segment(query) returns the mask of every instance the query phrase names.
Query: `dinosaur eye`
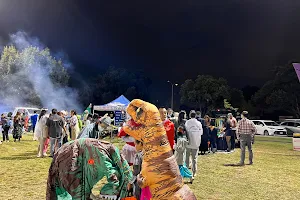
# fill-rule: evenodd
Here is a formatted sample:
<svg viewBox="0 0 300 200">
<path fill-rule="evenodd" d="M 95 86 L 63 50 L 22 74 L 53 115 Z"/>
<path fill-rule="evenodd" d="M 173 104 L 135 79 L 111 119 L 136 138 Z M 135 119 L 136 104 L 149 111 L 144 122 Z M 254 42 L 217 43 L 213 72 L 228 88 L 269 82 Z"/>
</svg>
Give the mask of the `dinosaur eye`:
<svg viewBox="0 0 300 200">
<path fill-rule="evenodd" d="M 138 108 L 137 108 L 136 112 L 137 118 L 139 118 L 143 112 L 143 111 L 140 107 Z"/>
</svg>

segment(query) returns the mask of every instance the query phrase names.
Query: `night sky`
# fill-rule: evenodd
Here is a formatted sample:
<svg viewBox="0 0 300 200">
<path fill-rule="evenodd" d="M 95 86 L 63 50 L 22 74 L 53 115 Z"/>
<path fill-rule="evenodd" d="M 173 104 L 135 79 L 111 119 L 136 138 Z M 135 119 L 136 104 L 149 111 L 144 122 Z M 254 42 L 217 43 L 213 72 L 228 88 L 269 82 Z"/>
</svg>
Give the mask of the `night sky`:
<svg viewBox="0 0 300 200">
<path fill-rule="evenodd" d="M 209 74 L 215 76 L 221 76 L 229 80 L 231 86 L 241 88 L 247 85 L 259 86 L 272 77 L 270 70 L 275 65 L 286 64 L 290 59 L 300 59 L 300 0 L 259 0 L 255 1 L 247 0 L 224 0 L 214 1 L 194 0 L 176 1 L 172 0 L 156 1 L 123 1 L 77 0 L 0 0 L 0 43 L 5 44 L 9 33 L 13 33 L 19 30 L 23 30 L 38 38 L 54 52 L 61 51 L 65 52 L 74 66 L 76 72 L 84 78 L 90 77 L 98 71 L 112 65 L 129 69 L 140 68 L 155 82 L 152 87 L 153 95 L 159 97 L 164 91 L 170 91 L 170 85 L 165 81 L 170 80 L 174 82 L 182 83 L 186 78 L 194 78 L 199 74 Z M 159 86 L 161 90 L 154 91 Z"/>
</svg>

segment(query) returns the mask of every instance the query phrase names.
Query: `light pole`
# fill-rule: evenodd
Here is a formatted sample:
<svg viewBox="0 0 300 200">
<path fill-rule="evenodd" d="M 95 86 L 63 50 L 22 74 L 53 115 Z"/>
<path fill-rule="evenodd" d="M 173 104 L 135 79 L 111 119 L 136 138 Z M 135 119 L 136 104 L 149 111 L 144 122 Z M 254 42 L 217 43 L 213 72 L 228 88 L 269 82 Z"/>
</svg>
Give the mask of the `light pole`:
<svg viewBox="0 0 300 200">
<path fill-rule="evenodd" d="M 171 108 L 173 111 L 173 103 L 174 89 L 174 85 L 177 86 L 179 85 L 176 83 L 174 84 L 170 81 L 166 81 L 171 84 L 172 88 L 171 101 Z"/>
</svg>

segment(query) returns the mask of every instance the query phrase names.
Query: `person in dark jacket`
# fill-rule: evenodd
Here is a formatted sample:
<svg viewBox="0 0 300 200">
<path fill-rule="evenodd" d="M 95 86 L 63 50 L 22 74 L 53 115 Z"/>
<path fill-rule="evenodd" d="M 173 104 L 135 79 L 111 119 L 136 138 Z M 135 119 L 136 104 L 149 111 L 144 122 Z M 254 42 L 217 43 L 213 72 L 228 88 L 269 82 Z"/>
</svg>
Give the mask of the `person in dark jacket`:
<svg viewBox="0 0 300 200">
<path fill-rule="evenodd" d="M 215 122 L 211 120 L 210 127 L 209 125 L 209 129 L 210 135 L 209 133 L 210 138 L 209 139 L 212 151 L 214 154 L 217 150 L 217 139 L 218 135 L 217 137 L 218 130 L 215 126 Z"/>
<path fill-rule="evenodd" d="M 201 143 L 199 149 L 199 154 L 204 155 L 205 155 L 206 151 L 208 151 L 208 147 L 209 135 L 210 118 L 207 114 L 205 117 L 204 115 L 204 123 L 202 123 L 203 133 L 202 137 L 201 138 Z"/>
<path fill-rule="evenodd" d="M 64 130 L 66 133 L 66 129 L 64 125 L 64 119 L 56 113 L 58 113 L 57 110 L 58 109 L 52 109 L 52 114 L 47 120 L 46 125 L 48 128 L 50 140 L 50 157 L 53 157 L 55 152 L 57 148 L 60 148 L 61 144 L 62 131 Z"/>
</svg>

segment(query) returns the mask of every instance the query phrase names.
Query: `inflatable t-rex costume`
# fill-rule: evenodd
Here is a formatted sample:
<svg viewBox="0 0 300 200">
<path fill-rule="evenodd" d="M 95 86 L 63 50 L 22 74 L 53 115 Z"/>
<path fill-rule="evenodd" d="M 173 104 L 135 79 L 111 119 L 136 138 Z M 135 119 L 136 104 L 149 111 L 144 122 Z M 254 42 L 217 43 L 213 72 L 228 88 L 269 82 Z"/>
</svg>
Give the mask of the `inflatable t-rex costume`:
<svg viewBox="0 0 300 200">
<path fill-rule="evenodd" d="M 136 126 L 132 123 L 130 121 L 123 127 L 125 132 L 138 140 L 143 142 L 144 154 L 141 173 L 138 178 L 139 185 L 143 188 L 149 186 L 151 191 L 153 200 L 196 200 L 195 196 L 188 186 L 183 184 L 183 180 L 180 174 L 180 172 L 171 148 L 168 141 L 164 127 L 162 123 L 158 109 L 154 105 L 138 99 L 134 99 L 129 105 L 126 112 L 131 116 L 132 120 L 140 125 Z"/>
<path fill-rule="evenodd" d="M 61 147 L 55 155 L 49 170 L 46 198 L 48 200 L 85 200 L 90 199 L 91 191 L 94 185 L 106 175 L 108 183 L 103 186 L 99 194 L 106 199 L 112 199 L 123 198 L 127 196 L 127 185 L 132 178 L 132 173 L 128 164 L 120 155 L 119 150 L 111 144 L 105 141 L 100 141 L 96 139 L 82 138 L 83 139 L 78 139 L 65 144 Z"/>
</svg>

